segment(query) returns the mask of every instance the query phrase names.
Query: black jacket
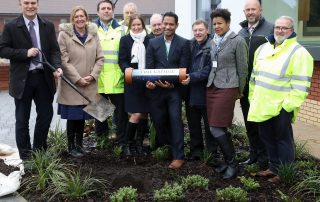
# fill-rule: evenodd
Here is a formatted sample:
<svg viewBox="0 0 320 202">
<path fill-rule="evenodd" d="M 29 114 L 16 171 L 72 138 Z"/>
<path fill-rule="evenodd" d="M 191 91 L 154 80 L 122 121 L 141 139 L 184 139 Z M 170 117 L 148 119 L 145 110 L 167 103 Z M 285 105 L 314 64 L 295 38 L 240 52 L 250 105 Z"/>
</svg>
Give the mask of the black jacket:
<svg viewBox="0 0 320 202">
<path fill-rule="evenodd" d="M 211 70 L 211 42 L 210 44 L 211 39 L 210 34 L 207 40 L 203 44 L 199 45 L 195 39 L 192 39 L 190 43 L 191 45 L 191 65 L 189 71 L 190 80 L 189 87 L 189 104 L 192 106 L 206 106 L 206 86 L 209 74 Z"/>
<path fill-rule="evenodd" d="M 245 38 L 249 50 L 248 71 L 248 75 L 247 84 L 244 91 L 244 94 L 247 94 L 248 90 L 248 83 L 253 67 L 254 54 L 257 48 L 268 40 L 265 38 L 273 34 L 273 24 L 267 21 L 262 17 L 251 35 L 248 28 L 248 21 L 246 20 L 240 23 L 240 26 L 243 28 L 239 31 L 239 35 Z"/>
<path fill-rule="evenodd" d="M 10 71 L 10 75 L 9 94 L 15 98 L 19 99 L 22 97 L 24 90 L 28 74 L 31 58 L 27 58 L 27 53 L 28 49 L 32 48 L 32 41 L 28 29 L 25 24 L 24 19 L 21 14 L 19 17 L 6 24 L 3 31 L 0 41 L 0 57 L 9 59 L 11 64 Z M 41 18 L 38 15 L 39 25 L 39 31 L 41 46 L 41 48 L 49 62 L 55 67 L 61 67 L 61 58 L 59 46 L 57 42 L 54 26 L 51 22 Z M 44 66 L 45 78 L 49 87 L 51 93 L 54 94 L 56 89 L 55 83 L 52 70 L 48 67 Z"/>
</svg>

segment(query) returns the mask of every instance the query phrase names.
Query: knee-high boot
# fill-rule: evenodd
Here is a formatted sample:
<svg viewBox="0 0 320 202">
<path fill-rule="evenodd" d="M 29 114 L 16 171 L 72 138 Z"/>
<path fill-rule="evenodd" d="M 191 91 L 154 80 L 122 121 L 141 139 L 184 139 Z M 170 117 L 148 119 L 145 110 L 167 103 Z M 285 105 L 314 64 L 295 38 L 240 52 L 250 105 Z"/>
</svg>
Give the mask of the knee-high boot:
<svg viewBox="0 0 320 202">
<path fill-rule="evenodd" d="M 228 179 L 236 177 L 238 169 L 238 163 L 235 159 L 235 151 L 230 135 L 226 133 L 226 134 L 216 138 L 217 141 L 220 147 L 224 157 L 227 167 L 223 175 L 223 179 Z"/>
<path fill-rule="evenodd" d="M 126 130 L 126 136 L 128 141 L 129 147 L 130 148 L 123 148 L 123 153 L 127 156 L 135 155 L 136 153 L 135 136 L 138 124 L 136 123 L 128 122 Z"/>
<path fill-rule="evenodd" d="M 135 144 L 136 142 L 136 150 L 138 155 L 146 155 L 146 151 L 145 153 L 143 146 L 143 142 L 145 135 L 147 131 L 148 124 L 148 120 L 146 119 L 141 119 L 138 124 L 137 129 L 137 134 Z"/>
</svg>

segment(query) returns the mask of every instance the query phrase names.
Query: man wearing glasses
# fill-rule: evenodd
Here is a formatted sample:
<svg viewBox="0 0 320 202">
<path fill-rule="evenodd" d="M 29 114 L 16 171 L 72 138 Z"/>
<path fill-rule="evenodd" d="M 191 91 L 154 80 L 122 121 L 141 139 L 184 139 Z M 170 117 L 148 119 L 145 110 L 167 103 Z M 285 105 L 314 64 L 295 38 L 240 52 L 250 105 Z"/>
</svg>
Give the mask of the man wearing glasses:
<svg viewBox="0 0 320 202">
<path fill-rule="evenodd" d="M 281 16 L 275 21 L 274 34 L 268 37 L 268 42 L 260 46 L 255 53 L 252 73 L 249 85 L 249 98 L 250 106 L 248 116 L 248 121 L 258 122 L 259 134 L 266 147 L 269 159 L 269 169 L 257 173 L 259 176 L 268 177 L 270 182 L 278 182 L 280 179 L 277 173 L 280 165 L 291 164 L 294 160 L 294 142 L 291 122 L 295 122 L 299 108 L 307 97 L 310 86 L 313 69 L 313 59 L 309 52 L 297 42 L 296 34 L 294 31 L 294 22 L 292 18 L 288 16 Z"/>
</svg>

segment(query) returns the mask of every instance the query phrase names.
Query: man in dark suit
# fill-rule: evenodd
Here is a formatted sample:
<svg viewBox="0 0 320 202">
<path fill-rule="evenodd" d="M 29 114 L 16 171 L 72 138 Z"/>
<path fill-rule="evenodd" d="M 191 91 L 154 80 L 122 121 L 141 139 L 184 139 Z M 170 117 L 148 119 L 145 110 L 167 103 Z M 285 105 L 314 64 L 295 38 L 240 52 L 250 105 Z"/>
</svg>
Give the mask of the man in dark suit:
<svg viewBox="0 0 320 202">
<path fill-rule="evenodd" d="M 0 41 L 0 57 L 10 59 L 11 66 L 10 69 L 10 79 L 9 94 L 14 98 L 16 109 L 15 108 L 16 128 L 16 141 L 20 157 L 23 161 L 30 157 L 31 145 L 29 131 L 29 122 L 32 100 L 33 100 L 36 106 L 37 115 L 34 133 L 33 150 L 43 149 L 47 149 L 47 136 L 53 114 L 53 110 L 52 103 L 54 98 L 54 94 L 56 89 L 54 77 L 58 78 L 62 74 L 62 70 L 59 68 L 54 72 L 47 66 L 35 61 L 36 60 L 42 60 L 42 56 L 39 51 L 40 49 L 52 65 L 56 67 L 61 67 L 60 50 L 56 39 L 55 30 L 53 24 L 37 15 L 38 5 L 38 0 L 19 0 L 19 4 L 22 14 L 17 18 L 5 25 Z"/>
<path fill-rule="evenodd" d="M 151 115 L 155 125 L 159 143 L 162 144 L 166 142 L 166 138 L 168 138 L 171 148 L 173 160 L 169 166 L 172 169 L 178 169 L 184 164 L 183 129 L 183 125 L 181 117 L 181 107 L 182 103 L 181 86 L 179 83 L 174 83 L 167 81 L 161 81 L 159 80 L 154 82 L 148 81 L 145 86 L 149 89 L 146 95 L 150 98 Z M 190 51 L 189 44 L 187 40 L 175 34 L 175 32 L 178 26 L 178 16 L 174 13 L 168 12 L 164 14 L 162 25 L 164 33 L 158 37 L 150 40 L 146 54 L 146 67 L 150 69 L 175 68 L 187 68 L 189 65 Z"/>
</svg>

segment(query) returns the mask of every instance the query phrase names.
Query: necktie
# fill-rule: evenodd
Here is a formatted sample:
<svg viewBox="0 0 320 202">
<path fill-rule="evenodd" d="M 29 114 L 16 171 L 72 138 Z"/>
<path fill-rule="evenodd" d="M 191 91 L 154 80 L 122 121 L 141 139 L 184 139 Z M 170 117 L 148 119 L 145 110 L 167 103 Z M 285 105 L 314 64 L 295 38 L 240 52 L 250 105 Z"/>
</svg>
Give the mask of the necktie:
<svg viewBox="0 0 320 202">
<path fill-rule="evenodd" d="M 249 28 L 250 35 L 251 34 L 252 34 L 255 28 L 255 26 L 254 28 L 253 26 Z"/>
<path fill-rule="evenodd" d="M 36 34 L 34 27 L 34 23 L 35 22 L 31 21 L 29 23 L 29 32 L 32 40 L 32 44 L 34 48 L 39 48 L 37 39 Z M 39 63 L 33 60 L 32 59 L 32 62 L 36 67 Z M 34 57 L 34 59 L 39 60 L 40 60 L 40 58 L 39 53 L 38 55 Z"/>
</svg>

